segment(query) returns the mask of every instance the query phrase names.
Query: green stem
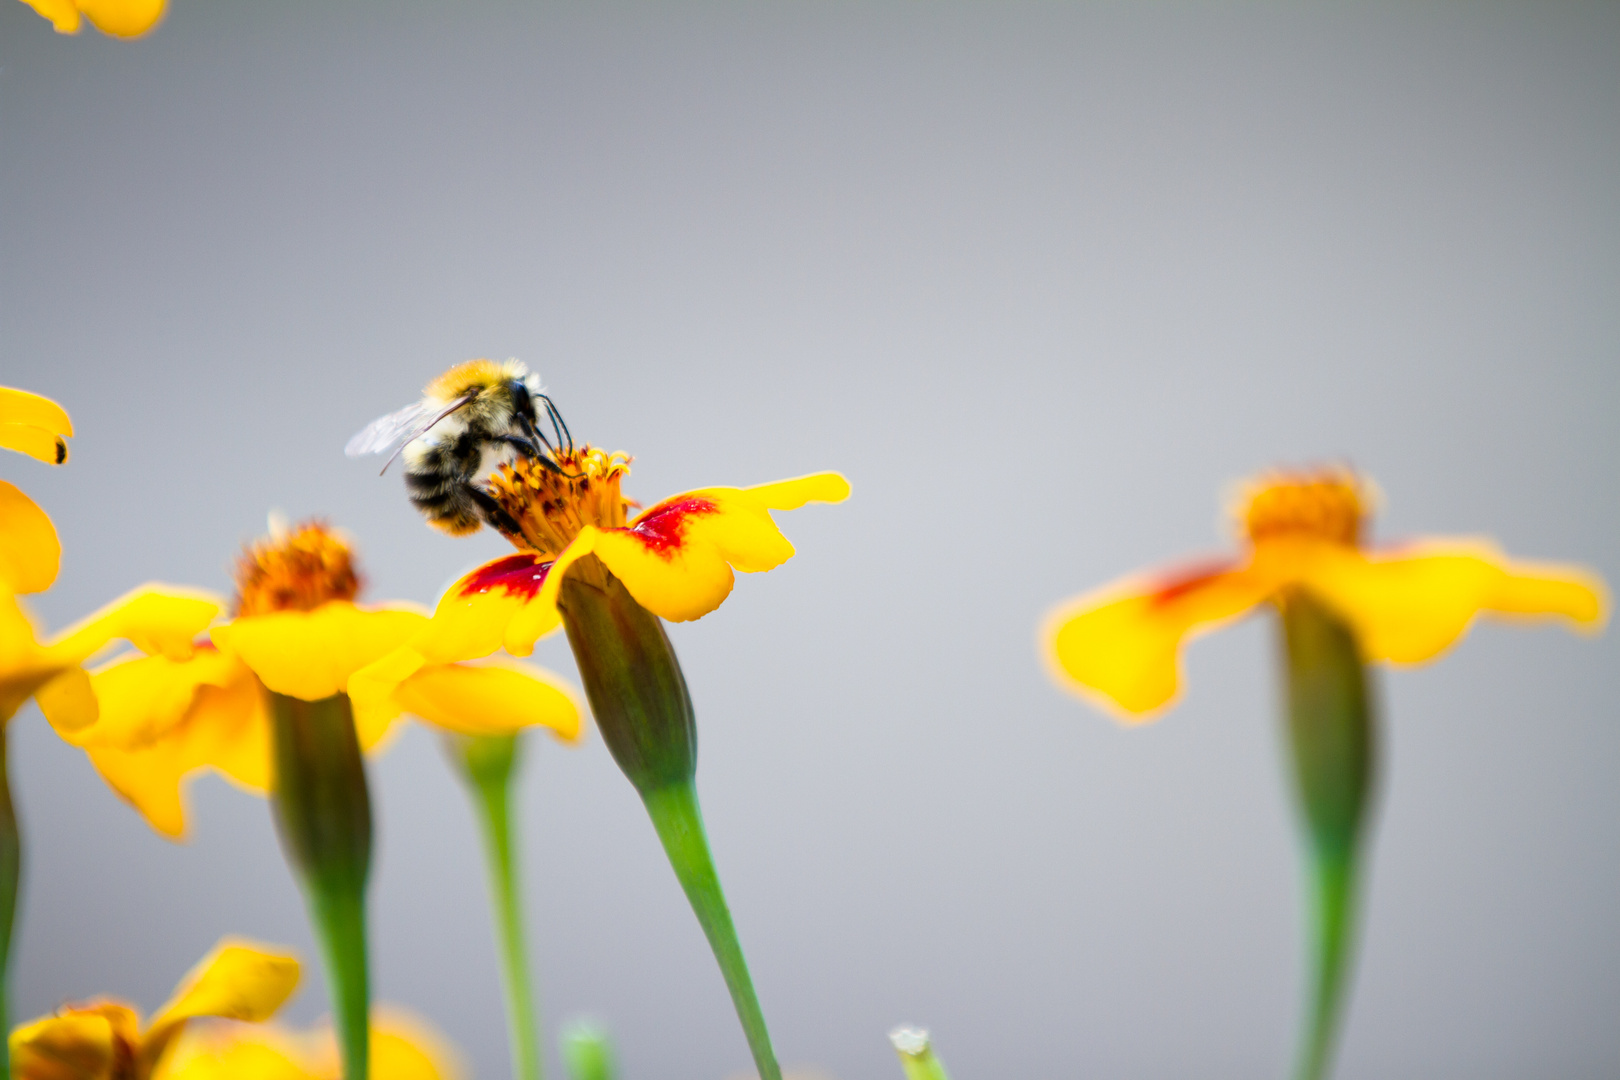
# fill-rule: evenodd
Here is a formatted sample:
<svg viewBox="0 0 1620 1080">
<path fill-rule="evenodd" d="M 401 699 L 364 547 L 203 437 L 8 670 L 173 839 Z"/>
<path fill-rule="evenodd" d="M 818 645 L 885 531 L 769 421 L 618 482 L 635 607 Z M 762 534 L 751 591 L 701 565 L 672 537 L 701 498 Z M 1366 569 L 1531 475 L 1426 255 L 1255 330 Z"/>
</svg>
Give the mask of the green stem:
<svg viewBox="0 0 1620 1080">
<path fill-rule="evenodd" d="M 519 749 L 518 736 L 471 736 L 448 734 L 444 740 L 451 758 L 471 788 L 484 843 L 491 898 L 499 942 L 513 1073 L 516 1080 L 541 1080 L 542 1065 L 537 1016 L 527 952 L 515 850 L 511 791 Z"/>
<path fill-rule="evenodd" d="M 890 1032 L 890 1039 L 901 1061 L 906 1080 L 948 1080 L 948 1075 L 939 1059 L 933 1051 L 929 1034 L 925 1029 L 910 1027 L 901 1027 Z"/>
<path fill-rule="evenodd" d="M 322 949 L 346 1080 L 369 1080 L 369 986 L 367 952 L 366 891 L 372 843 L 372 826 L 368 786 L 349 699 L 343 693 L 313 702 L 271 692 L 268 696 L 272 721 L 274 771 L 271 801 L 284 851 L 304 892 Z"/>
<path fill-rule="evenodd" d="M 0 722 L 0 1036 L 9 1033 L 9 962 L 21 875 L 21 837 L 10 789 L 9 774 L 9 723 Z M 7 1039 L 0 1037 L 0 1075 L 10 1077 L 9 1047 Z"/>
<path fill-rule="evenodd" d="M 761 1080 L 781 1080 L 781 1075 L 741 948 L 710 853 L 693 782 L 686 780 L 642 793 L 644 804 L 670 861 L 716 957 L 748 1041 Z"/>
<path fill-rule="evenodd" d="M 1348 996 L 1348 983 L 1354 960 L 1359 857 L 1371 805 L 1376 773 L 1376 736 L 1367 671 L 1352 629 L 1323 603 L 1297 589 L 1281 598 L 1282 634 L 1286 676 L 1287 724 L 1293 766 L 1308 845 L 1311 877 L 1311 1001 L 1303 1015 L 1296 1080 L 1323 1080 L 1330 1074 L 1339 1026 Z"/>
</svg>

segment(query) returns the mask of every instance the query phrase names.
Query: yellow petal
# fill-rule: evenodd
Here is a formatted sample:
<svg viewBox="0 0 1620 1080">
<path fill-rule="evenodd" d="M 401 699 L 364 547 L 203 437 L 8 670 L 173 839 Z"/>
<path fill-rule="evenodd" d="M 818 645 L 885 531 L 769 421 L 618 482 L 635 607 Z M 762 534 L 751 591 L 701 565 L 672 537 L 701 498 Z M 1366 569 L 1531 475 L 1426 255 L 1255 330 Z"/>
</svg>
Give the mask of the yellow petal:
<svg viewBox="0 0 1620 1080">
<path fill-rule="evenodd" d="M 212 1021 L 189 1025 L 175 1041 L 172 1049 L 153 1073 L 152 1080 L 313 1080 L 316 1076 L 308 1063 L 309 1051 L 304 1040 L 273 1025 Z"/>
<path fill-rule="evenodd" d="M 40 687 L 35 694 L 36 701 L 49 722 L 69 742 L 74 741 L 70 736 L 94 725 L 100 717 L 99 706 L 89 674 L 78 666 L 64 671 Z"/>
<path fill-rule="evenodd" d="M 553 565 L 534 554 L 524 553 L 506 556 L 481 565 L 455 582 L 439 601 L 430 623 L 410 643 L 423 662 L 446 663 L 488 656 L 505 646 L 515 655 L 526 655 L 538 637 L 555 629 L 559 622 L 555 607 L 555 589 L 547 596 L 544 588 Z M 517 649 L 510 648 L 509 629 L 516 620 L 520 638 L 532 631 L 525 649 L 520 639 Z"/>
<path fill-rule="evenodd" d="M 111 36 L 128 39 L 141 36 L 155 26 L 164 13 L 166 0 L 77 0 L 80 10 L 100 31 Z"/>
<path fill-rule="evenodd" d="M 1581 629 L 1597 630 L 1606 616 L 1606 594 L 1600 578 L 1577 567 L 1512 562 L 1488 543 L 1473 541 L 1428 541 L 1396 551 L 1365 554 L 1344 548 L 1323 552 L 1301 576 L 1301 581 L 1351 621 L 1367 659 L 1406 664 L 1422 662 L 1438 656 L 1462 637 L 1478 614 L 1492 614 L 1514 619 L 1562 619 Z"/>
<path fill-rule="evenodd" d="M 426 1021 L 405 1010 L 380 1004 L 372 1010 L 370 1080 L 460 1080 L 467 1074 L 454 1047 Z M 318 1052 L 312 1064 L 312 1075 L 325 1080 L 339 1080 L 342 1070 L 336 1044 L 329 1029 L 321 1033 Z"/>
<path fill-rule="evenodd" d="M 847 479 L 837 472 L 822 472 L 797 478 L 749 487 L 742 489 L 771 510 L 792 510 L 800 508 L 809 502 L 840 503 L 849 497 L 851 489 Z"/>
<path fill-rule="evenodd" d="M 153 1019 L 143 1041 L 142 1056 L 148 1066 L 156 1062 L 171 1039 L 187 1019 L 206 1016 L 261 1023 L 273 1015 L 294 991 L 301 975 L 297 957 L 252 942 L 227 938 L 187 974 L 171 999 Z"/>
<path fill-rule="evenodd" d="M 147 654 L 160 654 L 176 660 L 184 660 L 194 653 L 196 639 L 218 613 L 221 603 L 213 594 L 177 586 L 150 584 L 133 590 L 62 632 L 49 646 L 53 653 L 83 661 L 114 639 L 124 639 Z"/>
<path fill-rule="evenodd" d="M 23 0 L 39 14 L 51 22 L 58 33 L 70 34 L 77 33 L 80 27 L 80 12 L 72 0 Z M 22 394 L 26 392 L 0 388 L 0 394 Z M 33 397 L 39 395 L 27 395 Z"/>
<path fill-rule="evenodd" d="M 826 473 L 749 488 L 707 488 L 674 496 L 646 510 L 624 529 L 603 530 L 594 542 L 594 553 L 623 583 L 640 605 L 672 622 L 696 619 L 715 609 L 731 592 L 734 571 L 759 572 L 775 568 L 795 553 L 771 517 L 771 509 L 795 509 L 810 501 L 839 502 L 850 494 L 847 480 L 835 473 Z"/>
<path fill-rule="evenodd" d="M 183 839 L 187 830 L 185 789 L 190 778 L 200 769 L 213 766 L 244 787 L 263 794 L 269 784 L 270 752 L 262 689 L 253 674 L 235 658 L 210 647 L 199 650 L 191 660 L 177 663 L 160 656 L 139 656 L 114 662 L 90 678 L 103 715 L 94 725 L 65 730 L 52 697 L 42 690 L 40 705 L 64 739 L 83 746 L 105 782 L 141 813 L 153 829 L 171 839 Z"/>
<path fill-rule="evenodd" d="M 52 655 L 38 644 L 32 621 L 18 599 L 0 586 L 0 723 L 9 720 L 22 705 L 41 688 L 74 666 L 72 662 Z"/>
<path fill-rule="evenodd" d="M 55 706 L 45 711 L 61 738 L 76 745 L 96 744 L 132 750 L 169 735 L 191 709 L 200 686 L 224 687 L 240 674 L 242 662 L 211 647 L 199 650 L 189 659 L 178 661 L 163 657 L 130 653 L 97 670 L 90 680 L 98 708 L 94 724 L 83 725 L 77 716 L 66 716 Z"/>
<path fill-rule="evenodd" d="M 25 594 L 43 591 L 53 583 L 59 570 L 61 548 L 57 534 L 48 515 L 26 495 L 13 485 L 0 481 L 0 584 L 14 592 Z"/>
<path fill-rule="evenodd" d="M 0 446 L 19 451 L 50 464 L 61 464 L 67 460 L 67 446 L 63 437 L 74 433 L 66 410 L 51 399 L 25 391 L 0 387 Z M 52 20 L 59 32 L 75 32 L 78 26 L 77 12 L 72 10 L 72 4 L 47 2 L 42 6 L 27 0 L 41 14 Z"/>
<path fill-rule="evenodd" d="M 1175 572 L 1152 579 L 1126 582 L 1083 597 L 1057 610 L 1046 620 L 1041 636 L 1049 669 L 1059 684 L 1100 705 L 1125 722 L 1140 722 L 1171 703 L 1178 696 L 1181 677 L 1180 649 L 1185 640 L 1244 614 L 1276 591 L 1276 579 L 1250 565 L 1222 562 Z"/>
<path fill-rule="evenodd" d="M 113 1070 L 117 1049 L 111 1024 L 102 1015 L 70 1015 L 47 1017 L 19 1027 L 10 1034 L 9 1042 L 13 1077 L 19 1080 L 113 1080 Z"/>
<path fill-rule="evenodd" d="M 565 739 L 577 739 L 581 725 L 579 705 L 564 682 L 542 669 L 512 661 L 477 666 L 458 664 L 426 666 L 400 683 L 394 693 L 400 705 L 407 711 L 436 726 L 468 735 L 509 735 L 533 725 L 545 725 Z"/>
<path fill-rule="evenodd" d="M 25 425 L 11 424 L 0 424 L 0 447 L 17 451 L 50 464 L 64 464 L 68 458 L 68 447 L 66 441 L 41 429 Z"/>
<path fill-rule="evenodd" d="M 311 612 L 282 612 L 242 617 L 212 629 L 213 638 L 220 648 L 239 656 L 271 691 L 312 701 L 344 692 L 351 675 L 403 645 L 428 623 L 420 612 L 394 609 L 363 610 L 346 601 L 332 601 Z"/>
</svg>

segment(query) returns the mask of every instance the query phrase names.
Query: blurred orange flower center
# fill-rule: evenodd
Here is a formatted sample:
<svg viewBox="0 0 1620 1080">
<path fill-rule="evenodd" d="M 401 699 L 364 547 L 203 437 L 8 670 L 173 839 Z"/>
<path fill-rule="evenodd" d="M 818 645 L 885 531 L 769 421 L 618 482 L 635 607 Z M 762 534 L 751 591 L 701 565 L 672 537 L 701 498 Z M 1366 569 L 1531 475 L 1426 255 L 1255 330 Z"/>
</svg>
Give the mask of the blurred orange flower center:
<svg viewBox="0 0 1620 1080">
<path fill-rule="evenodd" d="M 237 593 L 232 611 L 239 617 L 286 611 L 310 611 L 332 600 L 353 601 L 361 586 L 349 544 L 322 522 L 309 522 L 249 546 L 239 558 L 235 570 Z"/>
<path fill-rule="evenodd" d="M 503 530 L 516 547 L 553 558 L 561 554 L 586 525 L 612 530 L 626 526 L 628 508 L 635 505 L 620 494 L 620 482 L 629 471 L 630 457 L 622 452 L 609 453 L 587 445 L 579 450 L 559 450 L 555 456 L 560 473 L 537 461 L 522 459 L 504 466 L 489 478 L 490 494 L 520 530 L 517 536 Z"/>
<path fill-rule="evenodd" d="M 1286 537 L 1317 539 L 1353 546 L 1360 541 L 1364 521 L 1370 509 L 1370 493 L 1364 483 L 1349 469 L 1332 469 L 1312 473 L 1271 475 L 1264 477 L 1246 490 L 1237 516 L 1250 542 Z"/>
</svg>

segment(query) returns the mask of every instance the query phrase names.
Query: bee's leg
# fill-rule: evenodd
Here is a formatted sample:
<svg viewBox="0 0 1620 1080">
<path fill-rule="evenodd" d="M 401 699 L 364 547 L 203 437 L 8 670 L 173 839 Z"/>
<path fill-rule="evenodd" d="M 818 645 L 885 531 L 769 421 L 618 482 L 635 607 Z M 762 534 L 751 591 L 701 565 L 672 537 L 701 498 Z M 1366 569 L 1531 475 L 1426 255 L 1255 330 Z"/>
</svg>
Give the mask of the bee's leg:
<svg viewBox="0 0 1620 1080">
<path fill-rule="evenodd" d="M 519 523 L 508 514 L 493 497 L 471 483 L 463 484 L 466 493 L 478 509 L 486 524 L 502 533 L 521 536 L 522 532 Z"/>
<path fill-rule="evenodd" d="M 532 446 L 536 448 L 544 447 L 545 451 L 554 455 L 556 451 L 552 444 L 541 431 L 539 431 L 529 416 L 520 412 L 514 417 L 523 429 Z"/>
<path fill-rule="evenodd" d="M 562 419 L 560 412 L 547 395 L 539 394 L 539 398 L 545 405 L 549 418 L 553 424 L 559 446 L 564 444 L 569 452 L 574 451 L 574 444 L 566 424 Z"/>
<path fill-rule="evenodd" d="M 493 436 L 492 441 L 504 443 L 515 447 L 523 456 L 532 460 L 541 460 L 547 457 L 540 444 L 524 436 L 508 435 Z"/>
</svg>

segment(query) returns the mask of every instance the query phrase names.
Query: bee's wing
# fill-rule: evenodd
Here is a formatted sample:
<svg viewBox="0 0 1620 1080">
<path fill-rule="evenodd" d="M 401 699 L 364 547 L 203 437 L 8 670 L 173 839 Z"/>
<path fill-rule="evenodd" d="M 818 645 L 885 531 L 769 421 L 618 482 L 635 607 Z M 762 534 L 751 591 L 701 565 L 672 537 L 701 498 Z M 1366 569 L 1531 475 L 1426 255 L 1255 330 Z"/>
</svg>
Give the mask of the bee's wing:
<svg viewBox="0 0 1620 1080">
<path fill-rule="evenodd" d="M 393 451 L 383 468 L 384 473 L 404 447 L 424 434 L 443 419 L 473 400 L 476 394 L 468 394 L 442 407 L 426 401 L 418 402 L 375 420 L 351 439 L 345 447 L 346 456 L 353 457 L 382 452 L 392 447 Z"/>
<path fill-rule="evenodd" d="M 419 436 L 436 420 L 436 409 L 426 401 L 419 401 L 375 420 L 353 436 L 345 446 L 345 454 L 350 457 L 384 452 Z"/>
</svg>

